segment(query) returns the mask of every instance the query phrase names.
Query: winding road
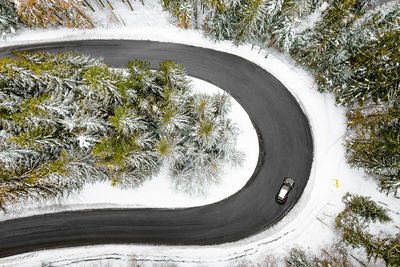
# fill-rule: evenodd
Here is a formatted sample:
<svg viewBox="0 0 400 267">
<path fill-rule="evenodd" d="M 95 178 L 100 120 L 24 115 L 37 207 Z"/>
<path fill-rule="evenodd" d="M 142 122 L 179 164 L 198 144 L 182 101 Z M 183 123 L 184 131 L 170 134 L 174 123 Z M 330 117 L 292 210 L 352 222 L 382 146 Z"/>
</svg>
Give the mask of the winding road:
<svg viewBox="0 0 400 267">
<path fill-rule="evenodd" d="M 259 135 L 260 154 L 257 167 L 252 177 L 243 189 L 226 199 L 206 206 L 178 209 L 107 209 L 64 212 L 14 219 L 0 222 L 0 258 L 35 250 L 83 245 L 135 243 L 181 245 L 209 245 L 235 241 L 257 233 L 279 221 L 295 204 L 300 197 L 307 183 L 310 174 L 313 158 L 313 140 L 308 120 L 296 100 L 277 79 L 260 67 L 238 56 L 213 50 L 179 44 L 148 41 L 122 40 L 87 40 L 0 48 L 0 57 L 9 56 L 11 50 L 38 50 L 52 52 L 75 51 L 97 57 L 103 57 L 106 63 L 114 67 L 126 66 L 128 60 L 139 59 L 149 61 L 154 68 L 158 67 L 158 63 L 166 59 L 182 64 L 190 75 L 210 82 L 227 91 L 239 102 L 249 115 Z M 275 202 L 274 198 L 285 176 L 291 176 L 297 181 L 285 205 L 280 205 Z"/>
</svg>

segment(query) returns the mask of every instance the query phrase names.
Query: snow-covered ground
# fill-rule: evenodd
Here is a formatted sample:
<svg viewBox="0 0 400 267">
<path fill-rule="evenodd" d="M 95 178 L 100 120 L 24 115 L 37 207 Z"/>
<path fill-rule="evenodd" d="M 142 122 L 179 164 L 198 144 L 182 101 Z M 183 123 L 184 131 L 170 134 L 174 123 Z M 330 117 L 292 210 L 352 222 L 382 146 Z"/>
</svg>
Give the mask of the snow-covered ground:
<svg viewBox="0 0 400 267">
<path fill-rule="evenodd" d="M 81 247 L 36 252 L 0 259 L 0 265 L 34 266 L 43 263 L 50 263 L 56 266 L 68 264 L 75 266 L 91 265 L 94 261 L 121 266 L 126 265 L 131 260 L 136 259 L 141 263 L 151 264 L 160 261 L 167 261 L 184 266 L 231 266 L 236 262 L 244 258 L 260 263 L 268 254 L 277 257 L 284 257 L 292 247 L 298 247 L 317 254 L 321 248 L 339 239 L 333 228 L 334 218 L 344 207 L 341 199 L 346 192 L 368 196 L 391 210 L 388 214 L 394 219 L 389 225 L 378 228 L 393 234 L 396 229 L 393 225 L 400 225 L 400 218 L 398 210 L 400 200 L 377 191 L 376 183 L 360 171 L 352 169 L 347 165 L 345 157 L 344 138 L 346 130 L 345 109 L 336 106 L 332 95 L 318 93 L 311 75 L 296 65 L 288 56 L 279 54 L 272 50 L 257 50 L 245 45 L 238 47 L 229 42 L 215 42 L 205 39 L 199 31 L 179 29 L 172 25 L 170 17 L 156 0 L 148 0 L 143 7 L 139 0 L 134 2 L 135 11 L 131 12 L 126 8 L 114 6 L 123 17 L 127 27 L 109 25 L 93 30 L 42 30 L 21 32 L 15 37 L 0 44 L 2 46 L 36 42 L 87 39 L 140 39 L 181 43 L 209 48 L 234 54 L 252 61 L 271 73 L 281 81 L 292 93 L 300 103 L 310 121 L 314 138 L 315 156 L 310 180 L 300 200 L 285 218 L 272 227 L 258 234 L 236 242 L 215 246 L 160 246 L 138 245 L 116 245 Z M 105 18 L 98 14 L 99 18 Z"/>
</svg>

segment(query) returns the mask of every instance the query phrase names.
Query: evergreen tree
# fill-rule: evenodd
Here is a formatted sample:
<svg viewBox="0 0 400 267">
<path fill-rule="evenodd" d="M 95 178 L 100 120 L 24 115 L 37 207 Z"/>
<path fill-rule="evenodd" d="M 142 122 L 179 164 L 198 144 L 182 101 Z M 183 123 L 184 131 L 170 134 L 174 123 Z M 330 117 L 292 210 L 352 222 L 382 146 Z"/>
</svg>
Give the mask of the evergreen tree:
<svg viewBox="0 0 400 267">
<path fill-rule="evenodd" d="M 345 46 L 346 37 L 355 20 L 363 14 L 358 11 L 360 3 L 355 0 L 336 0 L 323 12 L 322 19 L 318 21 L 313 29 L 308 29 L 300 35 L 294 43 L 291 51 L 291 55 L 300 62 L 309 66 L 317 72 L 317 78 L 323 86 L 327 82 L 324 78 L 324 72 L 329 71 L 336 71 L 331 68 L 337 64 L 337 56 L 341 54 Z"/>
<path fill-rule="evenodd" d="M 375 176 L 380 183 L 380 188 L 385 191 L 397 193 L 397 189 L 400 188 L 400 145 L 399 141 L 400 131 L 400 107 L 396 103 L 388 107 L 383 105 L 367 108 L 360 108 L 348 113 L 350 137 L 347 141 L 347 152 L 350 164 L 359 168 L 363 168 L 369 173 Z"/>
<path fill-rule="evenodd" d="M 25 60 L 12 60 L 5 58 L 0 61 L 0 77 L 2 85 L 0 89 L 1 105 L 0 129 L 4 132 L 0 153 L 1 195 L 0 203 L 3 208 L 19 199 L 28 198 L 37 200 L 52 196 L 60 196 L 72 190 L 79 189 L 91 177 L 97 176 L 99 180 L 103 175 L 95 168 L 93 159 L 86 156 L 79 146 L 79 138 L 82 133 L 74 128 L 78 120 L 77 115 L 82 107 L 77 103 L 72 103 L 80 91 L 76 89 L 83 84 L 78 80 L 73 80 L 74 75 L 68 75 L 77 71 L 74 67 L 61 58 L 53 57 L 49 55 L 43 56 L 37 53 L 32 58 L 28 54 L 18 53 Z M 44 60 L 45 57 L 53 59 L 48 61 Z"/>
<path fill-rule="evenodd" d="M 192 21 L 192 24 L 198 25 L 198 17 L 196 7 L 200 6 L 203 18 L 202 27 L 206 35 L 208 35 L 218 40 L 233 40 L 237 44 L 248 42 L 254 45 L 258 45 L 262 47 L 268 45 L 276 45 L 283 50 L 289 50 L 289 47 L 294 40 L 295 28 L 299 21 L 314 11 L 322 4 L 322 0 L 304 0 L 300 1 L 284 0 L 268 0 L 264 1 L 258 0 L 210 0 L 194 1 L 172 0 L 165 0 L 164 7 L 172 12 L 178 19 L 178 25 L 185 28 L 189 23 L 183 23 L 180 17 L 186 18 L 183 21 Z M 191 8 L 182 8 L 183 5 L 189 7 Z M 181 9 L 190 11 L 181 12 Z"/>
<path fill-rule="evenodd" d="M 321 249 L 321 250 L 320 254 L 313 259 L 315 266 L 322 267 L 328 267 L 332 266 L 339 267 L 350 267 L 355 266 L 355 265 L 351 263 L 350 254 L 350 252 L 341 244 L 334 244 L 326 248 Z"/>
<path fill-rule="evenodd" d="M 15 33 L 15 32 L 18 28 L 26 26 L 23 23 L 16 12 L 12 3 L 8 0 L 0 0 L 0 35 L 4 38 L 9 34 Z"/>
<path fill-rule="evenodd" d="M 71 28 L 73 27 L 80 28 L 92 28 L 94 26 L 91 20 L 85 13 L 85 7 L 81 0 L 71 0 L 67 1 L 59 0 L 12 0 L 20 17 L 29 25 L 33 25 L 44 28 L 49 27 L 63 26 Z"/>
<path fill-rule="evenodd" d="M 395 4 L 389 8 L 383 7 L 362 17 L 366 2 L 348 1 L 337 1 L 325 11 L 322 19 L 313 30 L 309 29 L 297 37 L 291 50 L 291 54 L 299 61 L 307 65 L 316 71 L 316 77 L 321 91 L 331 91 L 337 93 L 337 102 L 347 105 L 361 104 L 365 101 L 371 101 L 392 100 L 398 96 L 399 84 L 399 71 L 397 67 L 399 52 L 397 48 L 399 43 L 399 18 L 400 4 Z"/>
<path fill-rule="evenodd" d="M 358 37 L 357 34 L 361 31 L 357 31 L 349 37 L 349 46 L 351 47 L 349 60 L 349 65 L 353 73 L 350 83 L 340 93 L 342 102 L 351 102 L 358 101 L 362 103 L 363 101 L 370 100 L 377 102 L 386 101 L 399 101 L 400 91 L 400 70 L 398 64 L 400 57 L 400 53 L 399 49 L 400 43 L 400 3 L 386 14 L 382 14 L 382 10 L 376 12 L 365 19 L 364 23 L 360 23 L 359 27 L 363 29 L 369 28 L 370 35 L 367 39 L 364 34 Z M 364 40 L 365 44 L 359 41 L 362 37 Z"/>
<path fill-rule="evenodd" d="M 283 20 L 273 28 L 272 33 L 272 38 L 270 42 L 270 45 L 275 44 L 277 44 L 280 49 L 287 52 L 289 51 L 294 41 L 295 33 L 295 22 L 293 18 L 291 21 L 291 19 L 287 17 Z"/>
<path fill-rule="evenodd" d="M 346 193 L 344 197 L 343 196 L 343 201 L 346 207 L 345 211 L 361 217 L 364 222 L 375 222 L 377 221 L 384 222 L 391 221 L 387 214 L 387 211 L 383 208 L 379 206 L 373 201 L 368 197 L 353 195 Z"/>
<path fill-rule="evenodd" d="M 389 236 L 385 237 L 375 236 L 368 232 L 368 226 L 370 222 L 386 222 L 390 220 L 387 214 L 387 211 L 368 198 L 360 196 L 355 196 L 347 193 L 344 197 L 343 200 L 346 206 L 344 211 L 338 214 L 335 220 L 336 222 L 336 227 L 342 232 L 342 241 L 346 244 L 351 246 L 354 248 L 361 247 L 365 249 L 369 260 L 373 258 L 382 258 L 388 266 L 397 266 L 400 261 L 399 253 L 400 249 L 399 234 L 394 237 Z"/>
<path fill-rule="evenodd" d="M 240 14 L 244 11 L 243 10 L 244 5 L 242 5 L 241 1 L 230 1 L 229 4 L 225 5 L 221 7 L 219 6 L 213 7 L 211 6 L 206 9 L 208 12 L 205 17 L 202 27 L 205 34 L 211 36 L 217 40 L 233 40 L 236 32 L 236 25 L 240 24 L 241 18 Z"/>
<path fill-rule="evenodd" d="M 43 199 L 49 197 L 57 197 L 74 190 L 78 190 L 87 182 L 109 180 L 113 186 L 129 187 L 137 186 L 158 173 L 163 163 L 167 165 L 176 184 L 178 176 L 184 178 L 182 189 L 202 191 L 211 183 L 218 182 L 223 164 L 240 162 L 241 153 L 235 150 L 237 128 L 227 117 L 229 110 L 229 102 L 226 95 L 207 96 L 191 92 L 188 79 L 182 66 L 169 61 L 163 61 L 157 71 L 151 71 L 149 63 L 140 61 L 128 62 L 128 73 L 111 69 L 101 60 L 95 60 L 74 53 L 54 54 L 17 52 L 18 59 L 0 59 L 0 207 L 4 209 L 20 199 Z"/>
<path fill-rule="evenodd" d="M 314 264 L 312 260 L 308 258 L 306 254 L 303 250 L 294 248 L 290 251 L 289 257 L 286 258 L 286 262 L 287 266 L 296 267 L 310 267 L 314 266 Z"/>
<path fill-rule="evenodd" d="M 241 14 L 241 19 L 236 28 L 234 38 L 237 43 L 246 42 L 251 42 L 260 38 L 265 32 L 264 17 L 266 12 L 265 5 L 263 0 L 250 0 L 245 2 Z"/>
<path fill-rule="evenodd" d="M 350 164 L 356 167 L 365 168 L 367 172 L 376 176 L 381 183 L 381 189 L 396 193 L 400 185 L 398 168 L 399 164 L 398 152 L 399 144 L 396 139 L 398 135 L 398 102 L 400 85 L 398 64 L 400 56 L 399 46 L 400 42 L 399 26 L 400 4 L 394 3 L 388 6 L 383 6 L 364 15 L 366 1 L 341 1 L 336 1 L 323 13 L 322 20 L 316 24 L 316 28 L 307 30 L 297 37 L 291 49 L 291 54 L 300 62 L 312 68 L 316 73 L 316 79 L 319 85 L 319 90 L 334 92 L 338 103 L 345 105 L 350 108 L 349 117 L 349 137 L 347 141 L 347 150 Z"/>
<path fill-rule="evenodd" d="M 191 27 L 192 25 L 192 20 L 195 19 L 195 11 L 197 8 L 197 1 L 193 0 L 163 0 L 163 2 L 164 8 L 169 9 L 176 18 L 178 22 L 178 26 L 186 29 Z"/>
</svg>

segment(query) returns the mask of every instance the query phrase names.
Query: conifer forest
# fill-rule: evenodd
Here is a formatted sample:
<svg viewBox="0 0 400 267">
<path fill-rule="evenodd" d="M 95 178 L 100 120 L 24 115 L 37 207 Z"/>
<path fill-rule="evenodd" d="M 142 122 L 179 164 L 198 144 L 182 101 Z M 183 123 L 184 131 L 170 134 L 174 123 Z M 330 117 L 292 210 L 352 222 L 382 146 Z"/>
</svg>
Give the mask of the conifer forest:
<svg viewBox="0 0 400 267">
<path fill-rule="evenodd" d="M 239 165 L 244 155 L 234 147 L 240 129 L 229 119 L 230 104 L 227 94 L 211 96 L 192 92 L 184 67 L 170 61 L 161 62 L 157 70 L 150 69 L 149 63 L 133 59 L 127 63 L 127 69 L 112 69 L 101 60 L 74 53 L 59 54 L 14 52 L 15 58 L 0 58 L 0 208 L 5 212 L 13 204 L 23 200 L 39 200 L 59 197 L 82 188 L 87 182 L 108 181 L 111 185 L 124 188 L 138 186 L 155 176 L 163 166 L 167 166 L 173 183 L 177 189 L 187 192 L 202 193 L 209 184 L 218 182 L 224 164 Z M 400 1 L 353 0 L 163 0 L 159 3 L 181 29 L 195 29 L 214 42 L 230 41 L 237 46 L 249 44 L 258 51 L 271 49 L 286 55 L 297 64 L 311 73 L 318 91 L 333 94 L 337 105 L 346 109 L 347 127 L 345 138 L 346 160 L 352 167 L 362 170 L 376 181 L 377 189 L 398 199 L 400 191 Z M 384 236 L 371 232 L 370 225 L 391 222 L 389 209 L 367 197 L 348 193 L 343 198 L 344 210 L 334 218 L 334 229 L 340 238 L 330 251 L 322 251 L 320 255 L 311 256 L 301 249 L 293 248 L 285 259 L 286 266 L 352 266 L 350 262 L 364 263 L 351 256 L 348 248 L 363 248 L 369 264 L 379 259 L 387 266 L 400 266 L 400 235 Z M 13 37 L 19 30 L 63 27 L 89 29 L 98 27 L 91 15 L 102 9 L 113 9 L 114 0 L 0 0 L 0 34 L 3 41 Z M 146 1 L 134 0 L 121 0 L 129 10 L 133 10 L 132 3 L 137 1 L 146 7 Z M 124 24 L 124 18 L 113 13 L 116 22 Z"/>
<path fill-rule="evenodd" d="M 243 155 L 234 149 L 238 129 L 227 116 L 230 106 L 227 94 L 211 95 L 193 93 L 183 67 L 170 61 L 161 62 L 158 71 L 151 71 L 149 63 L 135 60 L 129 62 L 127 70 L 110 69 L 103 61 L 72 53 L 54 55 L 43 53 L 16 52 L 17 59 L 4 58 L 0 60 L 0 128 L 2 132 L 0 146 L 1 178 L 0 207 L 4 208 L 21 199 L 41 199 L 49 197 L 58 197 L 73 190 L 79 189 L 86 183 L 107 180 L 114 186 L 127 187 L 137 186 L 158 173 L 162 164 L 168 165 L 174 185 L 180 190 L 201 193 L 207 184 L 217 182 L 224 163 L 239 164 Z"/>
<path fill-rule="evenodd" d="M 289 54 L 293 59 L 313 72 L 320 92 L 332 92 L 336 95 L 337 103 L 348 108 L 348 119 L 347 154 L 349 162 L 352 166 L 363 169 L 377 180 L 382 191 L 395 194 L 400 187 L 400 156 L 399 131 L 400 70 L 399 66 L 400 56 L 400 1 L 392 1 L 390 5 L 379 5 L 379 2 L 371 0 L 332 0 L 327 2 L 320 0 L 268 0 L 264 1 L 252 0 L 163 0 L 162 5 L 174 16 L 179 27 L 200 29 L 208 37 L 217 40 L 230 40 L 237 44 L 249 43 L 260 48 L 272 47 Z M 112 9 L 112 3 L 107 0 L 64 1 L 56 0 L 27 1 L 22 0 L 0 0 L 0 34 L 5 38 L 19 28 L 34 27 L 68 27 L 91 28 L 95 26 L 90 16 L 91 12 L 106 8 Z M 320 19 L 312 23 L 305 23 L 306 19 L 318 10 L 322 11 Z M 127 8 L 132 8 L 131 2 L 126 0 Z"/>
</svg>

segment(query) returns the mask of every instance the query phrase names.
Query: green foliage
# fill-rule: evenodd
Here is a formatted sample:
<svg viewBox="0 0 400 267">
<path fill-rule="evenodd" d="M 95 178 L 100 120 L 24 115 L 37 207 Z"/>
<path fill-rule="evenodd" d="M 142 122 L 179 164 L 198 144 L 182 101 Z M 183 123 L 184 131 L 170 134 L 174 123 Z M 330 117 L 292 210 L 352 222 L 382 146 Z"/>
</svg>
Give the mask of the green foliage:
<svg viewBox="0 0 400 267">
<path fill-rule="evenodd" d="M 389 8 L 389 12 L 382 10 L 363 16 L 365 2 L 353 0 L 337 0 L 323 13 L 323 19 L 317 23 L 313 29 L 309 29 L 299 35 L 291 49 L 292 56 L 300 62 L 310 67 L 316 71 L 316 79 L 319 84 L 319 90 L 335 92 L 339 103 L 346 105 L 360 104 L 371 102 L 388 101 L 397 100 L 399 93 L 399 69 L 397 65 L 399 59 L 400 23 L 399 25 L 400 4 Z"/>
<path fill-rule="evenodd" d="M 238 24 L 234 37 L 237 43 L 259 38 L 263 33 L 265 31 L 264 26 L 264 21 L 263 16 L 264 18 L 266 12 L 264 2 L 263 0 L 250 0 L 246 2 L 248 3 L 244 3 L 243 10 L 241 13 L 241 19 Z"/>
<path fill-rule="evenodd" d="M 171 13 L 175 16 L 177 20 L 178 26 L 186 29 L 191 27 L 191 21 L 195 16 L 195 9 L 196 9 L 195 5 L 197 5 L 197 1 L 193 0 L 163 0 L 163 2 L 164 8 L 170 10 Z"/>
<path fill-rule="evenodd" d="M 159 72 L 157 72 L 155 77 L 157 85 L 160 87 L 163 87 L 163 90 L 167 90 L 170 92 L 176 90 L 181 94 L 185 94 L 189 93 L 188 87 L 189 81 L 186 76 L 186 72 L 182 66 L 171 61 L 166 60 L 161 62 L 159 66 Z"/>
<path fill-rule="evenodd" d="M 233 40 L 237 44 L 248 42 L 264 47 L 267 45 L 277 45 L 282 49 L 288 50 L 294 38 L 296 24 L 307 15 L 316 10 L 323 2 L 319 0 L 303 0 L 299 1 L 285 0 L 281 1 L 269 0 L 204 0 L 200 1 L 176 0 L 164 0 L 164 7 L 177 17 L 178 25 L 185 28 L 189 27 L 193 25 L 197 26 L 199 15 L 196 13 L 201 12 L 204 19 L 201 24 L 205 34 L 219 40 Z"/>
<path fill-rule="evenodd" d="M 360 247 L 364 248 L 370 261 L 373 258 L 380 258 L 384 260 L 387 266 L 398 266 L 400 262 L 399 252 L 400 252 L 400 242 L 399 234 L 396 235 L 396 237 L 386 237 L 382 238 L 371 234 L 367 232 L 364 228 L 355 222 L 348 218 L 344 219 L 341 217 L 342 222 L 340 223 L 340 227 L 343 232 L 342 239 L 345 243 L 350 245 L 354 248 Z"/>
<path fill-rule="evenodd" d="M 291 249 L 289 256 L 285 259 L 287 266 L 296 267 L 310 267 L 314 266 L 312 259 L 309 259 L 304 251 L 300 249 L 292 248 L 294 249 Z"/>
<path fill-rule="evenodd" d="M 387 214 L 387 211 L 368 198 L 360 196 L 355 196 L 350 194 L 346 194 L 343 199 L 346 206 L 345 210 L 338 214 L 335 220 L 336 226 L 342 233 L 342 241 L 346 244 L 351 246 L 354 248 L 361 247 L 365 249 L 369 260 L 372 258 L 382 258 L 388 266 L 396 266 L 400 263 L 399 250 L 400 252 L 399 234 L 394 237 L 385 237 L 375 236 L 368 232 L 368 226 L 370 222 L 386 222 L 390 220 Z"/>
<path fill-rule="evenodd" d="M 378 248 L 376 252 L 375 253 L 380 256 L 382 257 L 382 258 L 388 266 L 400 266 L 400 234 L 397 234 L 395 238 L 390 238 L 378 239 L 376 242 Z"/>
<path fill-rule="evenodd" d="M 380 222 L 386 222 L 391 221 L 387 214 L 387 211 L 378 205 L 367 197 L 352 195 L 348 193 L 343 197 L 343 201 L 346 205 L 345 210 L 338 214 L 335 221 L 336 223 L 336 228 L 342 228 L 344 232 L 343 236 L 343 240 L 349 244 L 356 245 L 360 243 L 359 239 L 369 235 L 370 234 L 364 234 L 363 230 L 368 223 L 372 221 L 373 222 L 379 221 Z"/>
<path fill-rule="evenodd" d="M 314 257 L 315 266 L 322 267 L 349 267 L 354 266 L 351 262 L 349 252 L 340 244 L 334 244 L 327 248 L 328 249 L 323 248 L 320 253 L 319 255 Z"/>
<path fill-rule="evenodd" d="M 378 221 L 383 222 L 391 221 L 387 214 L 387 211 L 383 208 L 379 206 L 373 201 L 368 197 L 352 195 L 348 193 L 343 197 L 343 201 L 346 205 L 345 212 L 349 212 L 355 215 L 362 217 L 365 222 L 370 222 L 370 221 L 374 222 Z"/>
<path fill-rule="evenodd" d="M 114 109 L 114 115 L 110 117 L 109 121 L 114 128 L 119 134 L 127 136 L 132 136 L 146 130 L 148 126 L 147 125 L 143 118 L 136 114 L 136 110 L 134 108 L 130 108 L 126 106 L 119 106 Z"/>
<path fill-rule="evenodd" d="M 373 174 L 380 183 L 380 189 L 396 193 L 400 185 L 399 162 L 400 164 L 399 151 L 400 145 L 398 141 L 399 131 L 398 121 L 399 117 L 398 104 L 400 93 L 400 70 L 398 66 L 400 55 L 399 45 L 400 41 L 400 6 L 397 2 L 387 7 L 383 7 L 364 15 L 364 11 L 366 2 L 353 0 L 336 0 L 324 12 L 321 21 L 317 22 L 313 29 L 308 29 L 297 37 L 291 49 L 291 53 L 294 58 L 314 70 L 320 91 L 334 92 L 338 103 L 345 105 L 350 108 L 348 125 L 347 152 L 349 163 L 356 167 L 365 169 L 367 173 Z"/>
<path fill-rule="evenodd" d="M 22 132 L 10 139 L 9 140 L 9 141 L 14 142 L 20 146 L 21 147 L 32 147 L 36 149 L 40 149 L 40 143 L 37 143 L 38 140 L 43 140 L 52 133 L 52 129 L 50 129 L 46 127 L 36 127 L 26 132 Z"/>
<path fill-rule="evenodd" d="M 313 29 L 308 29 L 300 35 L 296 39 L 290 52 L 293 57 L 300 62 L 310 67 L 316 71 L 316 79 L 322 86 L 326 84 L 325 72 L 334 72 L 333 67 L 340 62 L 341 58 L 337 58 L 337 56 L 341 51 L 345 45 L 345 39 L 349 32 L 353 24 L 362 14 L 357 12 L 359 4 L 356 0 L 336 0 L 322 13 L 322 20 L 317 22 Z"/>
<path fill-rule="evenodd" d="M 91 66 L 84 71 L 83 77 L 85 84 L 89 86 L 96 91 L 96 98 L 104 103 L 108 103 L 108 108 L 113 108 L 123 103 L 122 97 L 119 89 L 117 86 L 118 82 L 121 78 L 118 74 L 114 72 L 109 70 L 107 65 L 103 64 L 104 65 L 97 65 Z"/>
<path fill-rule="evenodd" d="M 87 181 L 109 180 L 112 185 L 124 187 L 137 186 L 158 173 L 163 163 L 168 166 L 175 183 L 185 189 L 205 190 L 207 184 L 217 181 L 222 164 L 240 162 L 240 153 L 234 149 L 238 129 L 225 117 L 230 108 L 227 95 L 206 96 L 192 93 L 183 67 L 170 61 L 161 62 L 158 71 L 151 71 L 149 63 L 136 60 L 128 63 L 128 72 L 111 69 L 100 60 L 94 60 L 84 56 L 72 53 L 54 55 L 43 53 L 15 52 L 20 59 L 0 59 L 0 130 L 5 131 L 0 137 L 0 207 L 5 207 L 23 198 L 37 199 L 58 196 L 73 190 L 79 190 Z"/>
<path fill-rule="evenodd" d="M 214 11 L 209 13 L 202 24 L 202 28 L 205 34 L 212 37 L 217 40 L 226 40 L 226 39 L 230 40 L 234 38 L 235 30 L 235 25 L 238 25 L 242 17 L 237 15 L 242 12 L 243 8 L 239 0 L 239 4 L 233 4 L 221 11 L 219 9 L 215 9 Z"/>
<path fill-rule="evenodd" d="M 140 148 L 135 144 L 134 140 L 123 138 L 113 137 L 111 138 L 102 138 L 98 144 L 97 143 L 93 150 L 93 154 L 101 157 L 105 161 L 107 161 L 107 166 L 111 168 L 114 164 L 117 167 L 124 167 L 125 163 L 125 158 L 128 153 L 133 153 Z"/>
<path fill-rule="evenodd" d="M 350 164 L 359 168 L 363 168 L 369 173 L 376 177 L 380 184 L 380 188 L 387 192 L 393 192 L 396 194 L 397 190 L 400 186 L 400 144 L 399 140 L 400 132 L 400 110 L 397 105 L 383 106 L 377 106 L 366 109 L 356 109 L 348 113 L 349 123 L 349 131 L 353 134 L 347 141 L 347 152 Z"/>
<path fill-rule="evenodd" d="M 47 162 L 41 165 L 37 168 L 33 170 L 28 172 L 27 176 L 26 181 L 27 182 L 31 184 L 35 184 L 40 178 L 47 177 L 50 175 L 58 174 L 62 176 L 67 176 L 68 174 L 68 170 L 65 166 L 68 161 L 66 152 L 64 151 L 58 160 L 52 161 Z"/>
<path fill-rule="evenodd" d="M 44 28 L 49 27 L 62 26 L 70 28 L 76 27 L 83 28 L 92 28 L 93 26 L 90 18 L 85 14 L 83 2 L 78 0 L 71 0 L 67 1 L 57 0 L 11 0 L 15 5 L 16 10 L 23 21 L 29 25 L 33 25 Z"/>
<path fill-rule="evenodd" d="M 348 60 L 351 68 L 354 72 L 348 91 L 344 91 L 342 95 L 343 101 L 350 101 L 354 98 L 361 102 L 361 103 L 367 99 L 375 102 L 386 101 L 400 101 L 400 70 L 398 64 L 400 60 L 400 49 L 398 49 L 400 44 L 400 19 L 398 19 L 397 30 L 393 25 L 387 28 L 380 26 L 377 31 L 377 38 L 360 47 L 355 48 L 353 53 Z"/>
</svg>

